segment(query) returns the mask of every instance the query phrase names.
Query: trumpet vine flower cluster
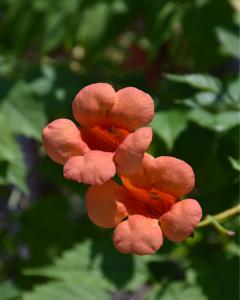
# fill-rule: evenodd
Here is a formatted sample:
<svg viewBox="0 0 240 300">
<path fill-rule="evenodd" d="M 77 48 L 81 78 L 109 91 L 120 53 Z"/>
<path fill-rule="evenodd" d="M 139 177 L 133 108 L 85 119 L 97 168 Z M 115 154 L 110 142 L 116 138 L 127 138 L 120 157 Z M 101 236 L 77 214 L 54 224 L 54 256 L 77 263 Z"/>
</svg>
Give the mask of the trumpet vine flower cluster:
<svg viewBox="0 0 240 300">
<path fill-rule="evenodd" d="M 146 152 L 152 140 L 152 130 L 148 126 L 154 115 L 154 105 L 151 96 L 134 87 L 127 87 L 116 92 L 111 85 L 104 83 L 95 83 L 87 86 L 79 91 L 73 102 L 73 116 L 80 126 L 68 119 L 57 119 L 45 127 L 42 134 L 44 146 L 49 157 L 56 162 L 63 165 L 64 178 L 90 185 L 86 197 L 87 212 L 92 222 L 101 227 L 108 228 L 114 228 L 113 241 L 117 250 L 123 253 L 133 253 L 139 255 L 155 253 L 161 246 L 165 237 L 174 242 L 181 242 L 191 235 L 202 216 L 202 209 L 195 199 L 180 199 L 194 188 L 195 180 L 193 170 L 187 163 L 174 157 L 162 156 L 155 158 Z M 120 177 L 122 184 L 118 184 L 112 179 L 116 173 Z"/>
</svg>

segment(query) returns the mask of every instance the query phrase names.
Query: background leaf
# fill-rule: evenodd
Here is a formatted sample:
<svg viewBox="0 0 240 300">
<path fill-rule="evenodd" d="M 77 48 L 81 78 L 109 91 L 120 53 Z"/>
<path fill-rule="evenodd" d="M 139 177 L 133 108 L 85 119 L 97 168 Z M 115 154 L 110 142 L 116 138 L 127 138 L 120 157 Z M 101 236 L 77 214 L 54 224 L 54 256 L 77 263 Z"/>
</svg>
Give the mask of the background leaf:
<svg viewBox="0 0 240 300">
<path fill-rule="evenodd" d="M 218 132 L 222 132 L 226 131 L 235 126 L 239 125 L 239 121 L 240 121 L 239 117 L 239 113 L 234 111 L 229 111 L 216 114 L 214 114 L 202 109 L 193 109 L 189 115 L 190 119 L 190 120 L 196 123 L 201 126 L 205 127 Z"/>
<path fill-rule="evenodd" d="M 182 110 L 170 110 L 166 111 L 161 111 L 156 113 L 152 122 L 151 125 L 155 133 L 165 142 L 168 149 L 170 150 L 173 148 L 175 141 L 181 133 L 183 131 L 187 128 L 188 119 L 187 114 L 187 112 Z"/>
<path fill-rule="evenodd" d="M 10 282 L 4 282 L 0 283 L 0 290 L 1 300 L 10 300 L 16 298 L 19 294 L 19 292 L 17 288 Z"/>
<path fill-rule="evenodd" d="M 229 162 L 230 160 L 231 165 L 233 168 L 234 169 L 237 171 L 240 171 L 240 161 L 235 159 L 231 157 L 229 157 Z"/>
<path fill-rule="evenodd" d="M 112 298 L 109 293 L 101 289 L 97 288 L 93 288 L 92 282 L 86 285 L 82 284 L 80 286 L 74 282 L 65 282 L 63 283 L 53 282 L 47 284 L 43 286 L 36 287 L 33 292 L 29 292 L 24 294 L 22 300 L 39 300 L 44 298 L 54 300 L 62 300 L 66 299 L 70 300 L 81 299 L 86 299 L 93 300 L 97 299 L 102 300 L 107 300 Z"/>
<path fill-rule="evenodd" d="M 19 134 L 23 134 L 28 137 L 32 137 L 38 140 L 42 139 L 41 138 L 41 131 L 46 121 L 43 104 L 34 97 L 29 88 L 24 82 L 18 82 L 15 86 L 3 101 L 0 108 L 1 112 L 5 115 L 8 120 L 8 125 L 14 133 Z"/>
<path fill-rule="evenodd" d="M 200 287 L 196 286 L 187 285 L 179 282 L 172 282 L 166 286 L 162 287 L 161 286 L 150 294 L 144 299 L 149 300 L 156 300 L 160 299 L 167 300 L 180 300 L 189 299 L 204 300 L 208 299 L 204 294 L 201 289 Z"/>
<path fill-rule="evenodd" d="M 226 30 L 222 28 L 217 28 L 216 32 L 217 34 L 218 39 L 221 44 L 222 50 L 224 53 L 239 59 L 240 57 L 239 48 L 239 44 L 240 40 L 238 35 Z"/>
<path fill-rule="evenodd" d="M 221 88 L 221 82 L 216 78 L 207 74 L 192 74 L 182 75 L 166 74 L 167 79 L 175 82 L 184 83 L 192 87 L 203 90 L 215 92 L 220 92 Z"/>
<path fill-rule="evenodd" d="M 113 291 L 120 287 L 124 287 L 131 290 L 134 290 L 146 281 L 148 277 L 148 271 L 145 260 L 136 256 L 130 257 L 125 257 L 113 250 L 111 246 L 111 240 L 102 242 L 94 241 L 94 244 L 89 240 L 76 246 L 72 249 L 65 253 L 62 257 L 57 259 L 53 265 L 40 269 L 26 270 L 25 275 L 36 275 L 45 276 L 67 282 L 71 282 L 75 281 L 79 287 L 83 284 L 91 286 L 94 279 L 95 283 L 94 289 L 103 289 L 107 291 Z M 127 275 L 128 281 L 123 280 Z"/>
</svg>

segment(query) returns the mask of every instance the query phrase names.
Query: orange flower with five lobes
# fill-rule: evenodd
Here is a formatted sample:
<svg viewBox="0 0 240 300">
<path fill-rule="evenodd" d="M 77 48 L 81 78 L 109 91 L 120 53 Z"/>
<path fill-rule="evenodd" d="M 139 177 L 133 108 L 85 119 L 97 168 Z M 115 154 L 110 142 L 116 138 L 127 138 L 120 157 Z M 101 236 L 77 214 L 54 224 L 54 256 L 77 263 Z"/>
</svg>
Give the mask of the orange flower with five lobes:
<svg viewBox="0 0 240 300">
<path fill-rule="evenodd" d="M 163 156 L 154 159 L 150 154 L 145 154 L 142 167 L 137 173 L 131 176 L 123 176 L 119 174 L 124 184 L 121 186 L 111 180 L 102 185 L 89 187 L 87 194 L 87 212 L 92 222 L 101 227 L 108 228 L 115 228 L 113 238 L 114 245 L 121 253 L 133 253 L 138 255 L 142 255 L 154 253 L 160 248 L 163 242 L 164 236 L 170 240 L 176 242 L 180 242 L 184 240 L 192 233 L 202 216 L 202 211 L 198 202 L 193 199 L 188 199 L 180 200 L 180 197 L 188 193 L 193 189 L 195 182 L 194 174 L 192 169 L 188 164 L 183 161 L 173 157 Z"/>
<path fill-rule="evenodd" d="M 73 116 L 81 125 L 80 129 L 70 119 L 58 119 L 52 122 L 43 129 L 42 137 L 44 146 L 47 153 L 55 162 L 64 165 L 64 174 L 65 178 L 91 185 L 99 185 L 104 183 L 114 176 L 117 171 L 127 176 L 133 174 L 140 168 L 144 154 L 152 139 L 152 131 L 150 127 L 141 127 L 146 125 L 152 120 L 154 113 L 154 106 L 152 98 L 149 95 L 138 89 L 133 87 L 128 87 L 115 92 L 112 86 L 106 83 L 95 83 L 87 86 L 80 90 L 73 102 Z"/>
</svg>

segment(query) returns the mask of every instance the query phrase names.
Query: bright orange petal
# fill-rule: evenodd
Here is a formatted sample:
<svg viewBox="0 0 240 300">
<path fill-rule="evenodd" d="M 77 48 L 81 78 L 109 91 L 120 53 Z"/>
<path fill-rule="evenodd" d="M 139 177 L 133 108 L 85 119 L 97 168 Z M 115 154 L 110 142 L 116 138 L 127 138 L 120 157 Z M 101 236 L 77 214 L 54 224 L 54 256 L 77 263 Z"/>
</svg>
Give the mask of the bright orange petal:
<svg viewBox="0 0 240 300">
<path fill-rule="evenodd" d="M 63 164 L 70 158 L 77 155 L 82 155 L 88 151 L 89 149 L 86 143 L 82 140 L 80 131 L 72 121 L 67 119 L 57 119 L 49 124 L 43 129 L 42 136 L 44 146 L 47 153 L 51 158 L 53 160 L 58 163 Z"/>
<path fill-rule="evenodd" d="M 137 172 L 141 167 L 144 155 L 144 153 L 147 149 L 152 140 L 152 132 L 151 128 L 147 127 L 143 127 L 128 135 L 123 142 L 117 149 L 114 156 L 115 163 L 116 161 L 118 174 L 121 176 L 125 176 L 133 174 Z"/>
<path fill-rule="evenodd" d="M 161 229 L 158 223 L 158 220 L 149 218 L 139 215 L 132 215 L 126 220 L 117 225 L 116 229 L 115 229 L 113 238 L 114 244 L 118 251 L 125 253 L 133 253 L 139 255 L 144 255 L 154 253 L 160 248 L 163 242 L 163 238 Z"/>
<path fill-rule="evenodd" d="M 99 185 L 104 183 L 114 176 L 116 170 L 115 165 L 113 161 L 113 154 L 108 152 L 104 152 L 95 150 L 96 151 L 90 151 L 83 156 L 75 156 L 68 160 L 64 166 L 64 177 L 71 180 L 84 183 L 84 184 Z"/>
<path fill-rule="evenodd" d="M 96 83 L 87 86 L 80 90 L 76 96 L 73 102 L 73 114 L 75 119 L 82 125 L 86 127 L 91 127 L 102 124 L 105 124 L 107 120 L 109 111 L 114 104 L 116 99 L 116 94 L 112 86 L 106 83 Z"/>
<path fill-rule="evenodd" d="M 181 160 L 173 157 L 161 156 L 153 160 L 149 160 L 148 164 L 144 167 L 147 175 L 152 181 L 155 187 L 161 191 L 170 194 L 174 196 L 179 197 L 188 193 L 193 189 L 195 182 L 195 177 L 192 168 L 188 164 Z"/>
<path fill-rule="evenodd" d="M 117 100 L 115 104 L 112 108 L 109 116 L 113 123 L 114 124 L 122 128 L 126 128 L 127 130 L 132 131 L 142 126 L 149 124 L 153 117 L 154 113 L 154 104 L 151 96 L 136 88 L 132 87 L 128 87 L 123 89 L 122 89 L 117 92 Z"/>
<path fill-rule="evenodd" d="M 103 185 L 97 186 L 91 186 L 88 190 L 86 196 L 86 203 L 87 211 L 88 215 L 92 222 L 101 227 L 110 228 L 114 227 L 124 219 L 128 214 L 124 204 L 120 201 L 123 196 L 121 187 L 112 180 L 110 180 Z"/>
<path fill-rule="evenodd" d="M 160 219 L 160 223 L 163 233 L 166 237 L 172 241 L 176 242 L 180 242 L 186 239 L 193 231 L 196 225 L 198 224 L 202 217 L 202 210 L 199 204 L 196 200 L 192 199 L 186 199 L 181 201 L 180 201 L 173 205 L 169 211 L 163 215 Z"/>
</svg>

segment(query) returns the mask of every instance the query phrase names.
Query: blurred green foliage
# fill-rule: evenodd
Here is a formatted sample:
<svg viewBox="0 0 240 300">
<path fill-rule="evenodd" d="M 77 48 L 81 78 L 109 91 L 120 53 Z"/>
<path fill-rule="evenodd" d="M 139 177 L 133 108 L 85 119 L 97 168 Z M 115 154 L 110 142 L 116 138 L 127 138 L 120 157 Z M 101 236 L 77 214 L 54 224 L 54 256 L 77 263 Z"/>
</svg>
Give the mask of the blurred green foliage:
<svg viewBox="0 0 240 300">
<path fill-rule="evenodd" d="M 59 117 L 71 118 L 71 103 L 79 88 L 94 82 L 109 82 L 117 89 L 126 86 L 135 86 L 151 94 L 155 100 L 156 115 L 151 124 L 154 130 L 154 141 L 149 151 L 155 155 L 172 155 L 191 163 L 196 175 L 196 188 L 192 195 L 201 203 L 205 215 L 221 212 L 237 203 L 239 190 L 239 133 L 240 81 L 238 75 L 240 50 L 238 33 L 240 7 L 238 1 L 228 0 L 67 0 L 1 0 L 0 5 L 0 131 L 0 300 L 90 300 L 125 299 L 166 300 L 205 300 L 238 299 L 239 261 L 240 250 L 238 244 L 239 220 L 235 217 L 223 225 L 237 233 L 235 238 L 224 237 L 210 227 L 197 230 L 194 237 L 181 244 L 166 242 L 156 255 L 141 257 L 117 253 L 112 244 L 110 231 L 97 228 L 86 217 L 84 204 L 85 186 L 67 181 L 62 177 L 62 168 L 46 157 L 41 144 L 41 130 L 47 122 Z"/>
</svg>

